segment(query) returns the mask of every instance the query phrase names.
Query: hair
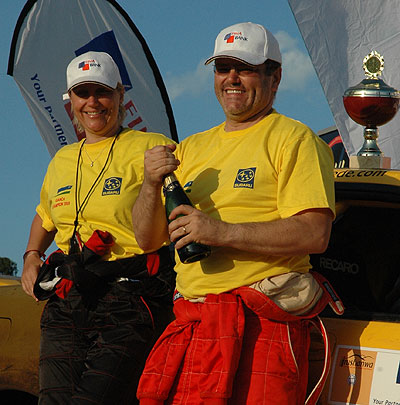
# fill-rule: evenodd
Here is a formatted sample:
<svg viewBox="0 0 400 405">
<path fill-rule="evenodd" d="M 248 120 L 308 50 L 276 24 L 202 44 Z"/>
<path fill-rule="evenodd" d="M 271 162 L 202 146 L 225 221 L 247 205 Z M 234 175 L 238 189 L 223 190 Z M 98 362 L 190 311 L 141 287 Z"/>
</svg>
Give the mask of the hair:
<svg viewBox="0 0 400 405">
<path fill-rule="evenodd" d="M 267 75 L 268 76 L 272 75 L 277 69 L 281 67 L 281 65 L 279 62 L 269 59 L 268 59 L 262 64 L 265 66 L 265 70 Z"/>
<path fill-rule="evenodd" d="M 123 104 L 123 100 L 122 98 L 120 105 L 119 103 L 118 120 L 119 124 L 122 125 L 127 113 L 125 108 Z M 73 116 L 72 122 L 73 124 L 79 132 L 84 132 L 84 128 L 83 127 L 79 121 L 75 116 L 73 112 L 73 109 L 71 109 Z M 124 90 L 123 84 L 119 83 L 118 82 L 116 89 L 114 90 L 116 90 L 123 94 Z"/>
<path fill-rule="evenodd" d="M 267 59 L 263 64 L 265 67 L 265 72 L 267 76 L 271 76 L 275 71 L 281 67 L 281 63 L 278 62 L 270 59 Z M 273 100 L 275 100 L 277 92 L 275 92 L 277 91 L 273 92 Z"/>
</svg>

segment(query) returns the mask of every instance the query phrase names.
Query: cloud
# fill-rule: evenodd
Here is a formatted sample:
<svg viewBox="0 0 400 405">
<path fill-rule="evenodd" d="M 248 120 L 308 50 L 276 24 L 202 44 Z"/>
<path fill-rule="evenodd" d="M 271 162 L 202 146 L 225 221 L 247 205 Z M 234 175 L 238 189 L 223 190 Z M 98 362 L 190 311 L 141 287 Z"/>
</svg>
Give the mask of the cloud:
<svg viewBox="0 0 400 405">
<path fill-rule="evenodd" d="M 285 31 L 280 31 L 275 34 L 280 46 L 283 62 L 283 75 L 279 91 L 291 91 L 289 90 L 299 91 L 304 90 L 307 86 L 307 81 L 311 79 L 315 74 L 309 55 L 300 49 L 297 39 L 292 37 Z M 198 63 L 195 71 L 188 72 L 174 76 L 170 73 L 165 79 L 165 83 L 170 99 L 174 100 L 180 97 L 189 96 L 200 96 L 213 88 L 212 69 L 210 66 L 204 66 L 204 59 Z"/>
<path fill-rule="evenodd" d="M 197 66 L 196 70 L 193 72 L 187 72 L 178 76 L 166 75 L 165 83 L 170 99 L 174 100 L 179 97 L 188 95 L 193 96 L 198 96 L 210 90 L 213 86 L 212 75 L 212 67 L 204 65 L 204 61 L 200 61 Z"/>
<path fill-rule="evenodd" d="M 282 56 L 283 73 L 279 91 L 296 90 L 294 91 L 304 90 L 307 86 L 307 82 L 315 75 L 315 71 L 308 54 L 301 50 L 298 44 L 298 40 L 290 36 L 287 32 L 279 31 L 275 35 L 280 45 Z"/>
</svg>

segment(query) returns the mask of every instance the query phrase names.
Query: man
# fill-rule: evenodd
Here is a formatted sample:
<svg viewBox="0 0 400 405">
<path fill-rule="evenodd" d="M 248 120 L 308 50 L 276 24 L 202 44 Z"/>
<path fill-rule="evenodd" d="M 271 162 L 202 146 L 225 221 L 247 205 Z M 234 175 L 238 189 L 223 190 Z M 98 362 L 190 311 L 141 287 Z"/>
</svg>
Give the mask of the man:
<svg viewBox="0 0 400 405">
<path fill-rule="evenodd" d="M 177 249 L 190 242 L 195 241 L 212 247 L 211 256 L 199 262 L 176 265 L 177 279 L 175 302 L 176 321 L 171 324 L 154 348 L 141 379 L 138 394 L 142 404 L 257 404 L 300 404 L 305 402 L 308 369 L 307 358 L 309 343 L 309 318 L 315 317 L 327 302 L 319 284 L 310 273 L 309 253 L 322 253 L 328 244 L 334 212 L 333 160 L 330 148 L 307 127 L 276 112 L 273 103 L 281 78 L 281 56 L 277 40 L 267 29 L 255 23 L 240 23 L 222 30 L 216 39 L 214 54 L 205 63 L 215 62 L 214 88 L 227 120 L 216 127 L 183 140 L 173 156 L 174 146 L 158 146 L 145 153 L 145 174 L 141 192 L 134 208 L 134 229 L 139 245 L 146 250 L 152 248 L 152 240 L 159 241 L 164 231 L 152 218 L 162 204 L 160 189 L 164 175 L 174 170 L 195 206 L 180 205 L 171 214 L 168 232 Z"/>
</svg>

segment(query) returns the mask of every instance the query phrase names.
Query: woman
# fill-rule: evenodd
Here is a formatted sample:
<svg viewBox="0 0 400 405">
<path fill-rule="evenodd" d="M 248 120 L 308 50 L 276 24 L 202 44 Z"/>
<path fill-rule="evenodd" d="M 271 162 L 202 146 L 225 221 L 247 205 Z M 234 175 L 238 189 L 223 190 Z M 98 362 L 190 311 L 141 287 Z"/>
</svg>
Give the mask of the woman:
<svg viewBox="0 0 400 405">
<path fill-rule="evenodd" d="M 45 177 L 24 258 L 22 285 L 25 292 L 37 300 L 50 297 L 42 315 L 39 377 L 41 404 L 58 404 L 94 403 L 101 404 L 134 403 L 137 382 L 152 344 L 172 318 L 173 267 L 167 246 L 155 252 L 143 252 L 136 242 L 132 228 L 132 208 L 143 179 L 143 152 L 157 145 L 172 144 L 171 140 L 160 134 L 141 132 L 122 128 L 125 111 L 123 105 L 124 91 L 118 68 L 110 55 L 102 52 L 88 52 L 72 60 L 67 68 L 67 86 L 75 123 L 86 132 L 86 138 L 59 150 L 50 163 Z M 59 249 L 48 258 L 43 266 L 41 258 L 54 239 Z M 165 213 L 158 212 L 159 220 L 165 222 Z M 158 240 L 156 249 L 161 247 L 164 241 Z"/>
</svg>

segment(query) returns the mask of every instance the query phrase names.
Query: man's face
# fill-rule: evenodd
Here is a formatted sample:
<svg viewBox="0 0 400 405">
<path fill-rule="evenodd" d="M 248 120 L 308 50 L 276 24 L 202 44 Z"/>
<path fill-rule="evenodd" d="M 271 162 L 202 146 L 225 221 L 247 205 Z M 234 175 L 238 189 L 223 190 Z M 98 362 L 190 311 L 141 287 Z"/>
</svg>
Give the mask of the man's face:
<svg viewBox="0 0 400 405">
<path fill-rule="evenodd" d="M 281 76 L 281 69 L 279 68 L 270 75 L 267 75 L 265 65 L 255 66 L 250 66 L 230 58 L 220 58 L 215 61 L 214 87 L 217 98 L 223 109 L 226 116 L 227 123 L 231 122 L 240 123 L 253 123 L 257 122 L 267 114 L 272 107 L 275 94 L 278 88 Z"/>
</svg>

